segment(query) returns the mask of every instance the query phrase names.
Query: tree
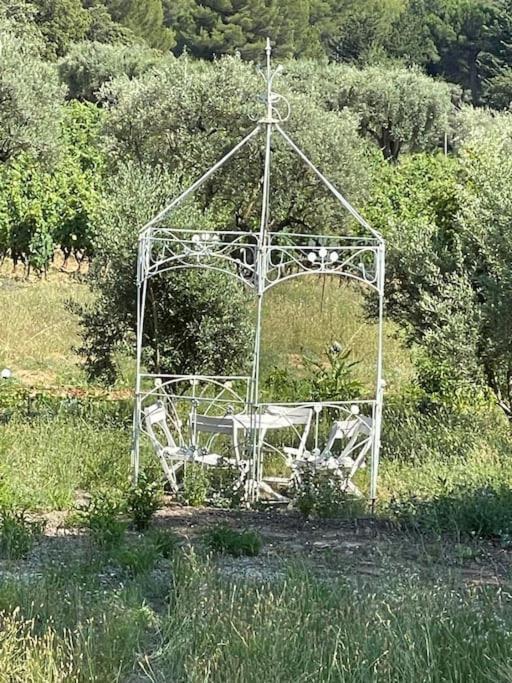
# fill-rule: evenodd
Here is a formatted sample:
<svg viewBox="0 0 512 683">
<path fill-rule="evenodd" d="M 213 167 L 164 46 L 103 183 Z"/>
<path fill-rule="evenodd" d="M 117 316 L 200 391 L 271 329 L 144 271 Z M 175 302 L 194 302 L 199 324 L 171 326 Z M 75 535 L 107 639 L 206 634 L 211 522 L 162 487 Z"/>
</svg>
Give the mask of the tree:
<svg viewBox="0 0 512 683">
<path fill-rule="evenodd" d="M 260 59 L 264 53 L 266 36 L 275 36 L 278 14 L 274 2 L 270 3 L 265 0 L 205 0 L 201 2 L 185 2 L 181 0 L 174 9 L 169 1 L 167 7 L 168 21 L 177 28 L 177 51 L 181 53 L 185 47 L 195 57 L 210 59 L 215 55 L 233 54 L 237 50 L 244 59 Z"/>
<path fill-rule="evenodd" d="M 114 21 L 125 26 L 138 36 L 142 37 L 150 46 L 165 52 L 171 49 L 175 43 L 173 31 L 164 25 L 164 14 L 162 0 L 104 0 L 106 6 Z"/>
<path fill-rule="evenodd" d="M 360 118 L 361 130 L 376 142 L 387 160 L 396 161 L 404 148 L 413 151 L 432 148 L 438 146 L 449 126 L 449 116 L 452 110 L 452 96 L 455 91 L 443 82 L 435 81 L 414 68 L 407 69 L 399 66 L 376 66 L 363 69 L 348 68 L 340 69 L 338 77 L 339 88 L 338 105 L 340 109 L 347 107 L 355 112 Z"/>
<path fill-rule="evenodd" d="M 478 338 L 475 347 L 475 355 L 487 383 L 494 393 L 501 408 L 512 420 L 512 318 L 510 304 L 512 293 L 512 277 L 510 269 L 510 255 L 512 251 L 512 192 L 509 180 L 512 172 L 511 151 L 512 118 L 508 115 L 502 115 L 492 135 L 481 138 L 478 132 L 467 144 L 462 154 L 462 162 L 465 184 L 458 221 L 462 235 L 462 247 L 479 316 Z"/>
<path fill-rule="evenodd" d="M 440 3 L 433 0 L 410 0 L 405 9 L 397 18 L 390 31 L 385 43 L 385 50 L 390 56 L 401 60 L 410 65 L 414 64 L 427 68 L 432 68 L 440 61 L 439 44 L 446 39 L 447 34 L 451 34 L 451 27 L 440 17 Z"/>
<path fill-rule="evenodd" d="M 98 102 L 98 94 L 102 86 L 117 77 L 124 75 L 130 78 L 136 78 L 161 62 L 162 57 L 161 53 L 142 45 L 112 45 L 95 42 L 83 42 L 72 46 L 68 53 L 59 63 L 59 74 L 61 79 L 67 86 L 69 98 L 94 102 Z"/>
<path fill-rule="evenodd" d="M 129 348 L 133 351 L 136 328 L 136 266 L 138 229 L 157 213 L 179 189 L 170 175 L 159 170 L 126 165 L 105 186 L 105 201 L 100 205 L 102 230 L 97 233 L 90 281 L 96 296 L 92 307 L 81 310 L 84 343 L 81 350 L 86 359 L 89 373 L 111 381 L 116 375 L 115 357 L 119 350 Z M 145 365 L 153 372 L 180 374 L 196 373 L 235 374 L 245 371 L 252 337 L 248 317 L 249 310 L 243 289 L 234 279 L 224 275 L 205 271 L 166 273 L 151 280 L 148 289 L 148 314 L 144 333 Z M 176 213 L 176 222 L 206 230 L 212 226 L 212 216 L 189 204 Z"/>
<path fill-rule="evenodd" d="M 45 157 L 48 161 L 56 157 L 59 146 L 59 126 L 64 89 L 59 83 L 55 69 L 41 60 L 38 54 L 39 46 L 16 34 L 10 22 L 0 20 L 0 46 L 2 57 L 0 73 L 0 163 L 9 161 L 22 152 L 28 152 L 34 156 Z"/>
<path fill-rule="evenodd" d="M 438 45 L 438 50 L 440 58 L 437 64 L 430 69 L 433 74 L 441 74 L 445 77 L 458 83 L 465 89 L 469 90 L 473 104 L 480 103 L 485 69 L 482 68 L 481 58 L 492 50 L 494 41 L 490 28 L 496 20 L 498 5 L 494 0 L 450 0 L 440 4 L 438 10 L 440 18 L 448 29 L 440 39 Z"/>
<path fill-rule="evenodd" d="M 394 27 L 406 9 L 408 3 L 403 0 L 361 0 L 357 2 L 351 2 L 339 3 L 337 10 L 331 9 L 337 18 L 335 33 L 327 39 L 328 48 L 332 56 L 338 61 L 354 61 L 365 62 L 371 52 L 380 49 L 384 51 Z"/>
<path fill-rule="evenodd" d="M 510 187 L 512 123 L 510 115 L 501 115 L 494 128 L 478 128 L 464 141 L 459 158 L 417 156 L 388 169 L 386 180 L 376 187 L 368 213 L 374 224 L 384 232 L 388 243 L 387 274 L 387 313 L 401 325 L 409 342 L 420 350 L 419 379 L 425 389 L 440 395 L 462 390 L 469 398 L 485 388 L 490 389 L 505 414 L 512 420 L 512 317 L 510 309 L 512 278 L 509 265 L 512 248 L 512 191 Z"/>
<path fill-rule="evenodd" d="M 487 83 L 485 97 L 487 104 L 496 109 L 509 109 L 512 105 L 512 67 L 503 67 L 498 74 L 491 78 Z"/>
<path fill-rule="evenodd" d="M 63 56 L 71 44 L 84 39 L 90 27 L 90 14 L 82 5 L 81 0 L 30 0 L 35 9 L 34 21 L 41 31 L 46 44 L 46 53 L 48 57 Z"/>
<path fill-rule="evenodd" d="M 199 2 L 192 0 L 164 0 L 166 24 L 176 29 L 177 38 L 176 54 L 181 54 L 185 49 L 196 57 L 211 59 L 215 56 L 238 53 L 244 59 L 262 61 L 267 37 L 272 38 L 276 57 L 319 56 L 323 54 L 321 40 L 326 14 L 332 9 L 322 0 L 295 0 L 292 4 L 276 0 L 203 0 Z"/>
<path fill-rule="evenodd" d="M 84 7 L 88 8 L 89 16 L 89 27 L 85 37 L 88 41 L 112 44 L 116 44 L 133 45 L 140 41 L 130 29 L 114 21 L 107 9 L 101 2 L 101 0 L 83 0 Z"/>
</svg>

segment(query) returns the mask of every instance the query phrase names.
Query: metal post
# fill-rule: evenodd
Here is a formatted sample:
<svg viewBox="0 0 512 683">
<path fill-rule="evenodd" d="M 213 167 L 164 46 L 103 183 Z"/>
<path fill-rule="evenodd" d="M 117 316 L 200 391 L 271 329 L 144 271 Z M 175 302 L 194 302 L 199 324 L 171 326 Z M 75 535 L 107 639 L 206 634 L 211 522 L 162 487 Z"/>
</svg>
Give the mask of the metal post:
<svg viewBox="0 0 512 683">
<path fill-rule="evenodd" d="M 252 374 L 252 398 L 251 402 L 252 420 L 252 473 L 255 489 L 252 499 L 257 499 L 259 486 L 263 474 L 263 470 L 261 441 L 259 437 L 260 399 L 259 379 L 261 346 L 261 333 L 266 274 L 267 245 L 268 239 L 267 233 L 270 211 L 271 144 L 274 121 L 272 103 L 272 93 L 271 48 L 270 39 L 267 39 L 266 52 L 267 61 L 266 76 L 267 91 L 266 95 L 267 103 L 266 117 L 260 122 L 266 126 L 266 136 L 262 202 L 259 236 L 257 248 L 257 310 Z"/>
<path fill-rule="evenodd" d="M 136 351 L 136 386 L 133 421 L 133 442 L 131 458 L 132 476 L 133 481 L 136 485 L 138 479 L 140 464 L 140 441 L 142 409 L 141 396 L 142 349 L 143 345 L 144 321 L 144 316 L 147 287 L 146 261 L 147 255 L 147 242 L 144 237 L 139 240 L 137 271 L 137 328 Z"/>
<path fill-rule="evenodd" d="M 377 486 L 380 455 L 382 417 L 384 395 L 383 362 L 384 324 L 384 296 L 385 274 L 385 246 L 383 242 L 379 247 L 378 256 L 378 276 L 379 310 L 378 347 L 377 360 L 377 374 L 376 397 L 374 433 L 374 442 L 372 451 L 371 474 L 370 497 L 372 510 L 374 512 L 377 495 Z"/>
</svg>

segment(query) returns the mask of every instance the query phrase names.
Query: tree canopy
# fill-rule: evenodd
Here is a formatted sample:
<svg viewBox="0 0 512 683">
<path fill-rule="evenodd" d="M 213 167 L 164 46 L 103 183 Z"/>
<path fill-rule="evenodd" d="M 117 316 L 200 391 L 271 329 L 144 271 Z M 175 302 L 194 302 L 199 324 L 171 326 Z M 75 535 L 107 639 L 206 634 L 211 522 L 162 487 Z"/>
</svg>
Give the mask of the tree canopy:
<svg viewBox="0 0 512 683">
<path fill-rule="evenodd" d="M 0 18 L 0 51 L 2 59 L 0 71 L 0 162 L 7 162 L 21 152 L 25 152 L 51 160 L 58 152 L 59 126 L 64 90 L 59 83 L 55 67 L 43 61 L 39 53 L 40 44 L 35 39 L 32 43 L 26 36 L 18 34 L 12 23 Z"/>
</svg>

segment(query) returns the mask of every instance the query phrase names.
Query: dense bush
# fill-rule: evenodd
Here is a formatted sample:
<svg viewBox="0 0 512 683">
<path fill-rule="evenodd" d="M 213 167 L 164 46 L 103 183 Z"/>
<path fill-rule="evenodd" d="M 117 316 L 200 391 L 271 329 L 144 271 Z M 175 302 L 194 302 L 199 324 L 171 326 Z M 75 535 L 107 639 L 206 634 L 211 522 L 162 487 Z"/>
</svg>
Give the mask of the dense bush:
<svg viewBox="0 0 512 683">
<path fill-rule="evenodd" d="M 477 118 L 478 128 L 466 134 L 457 159 L 420 156 L 410 158 L 399 168 L 382 175 L 373 197 L 369 215 L 388 240 L 387 285 L 388 313 L 397 320 L 405 331 L 409 342 L 420 346 L 420 378 L 431 392 L 439 394 L 466 387 L 468 392 L 478 394 L 485 385 L 491 389 L 497 402 L 508 416 L 512 416 L 511 352 L 512 326 L 509 303 L 512 289 L 508 257 L 512 249 L 510 225 L 512 197 L 508 181 L 510 174 L 510 119 L 501 115 L 498 120 Z"/>
</svg>

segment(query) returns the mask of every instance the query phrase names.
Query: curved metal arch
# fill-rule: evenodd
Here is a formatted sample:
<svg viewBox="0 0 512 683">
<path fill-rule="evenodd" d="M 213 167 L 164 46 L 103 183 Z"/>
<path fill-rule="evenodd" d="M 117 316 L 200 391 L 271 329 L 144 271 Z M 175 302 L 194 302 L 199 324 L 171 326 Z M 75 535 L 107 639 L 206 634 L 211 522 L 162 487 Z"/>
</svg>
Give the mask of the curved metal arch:
<svg viewBox="0 0 512 683">
<path fill-rule="evenodd" d="M 210 400 L 211 402 L 220 401 L 228 403 L 232 400 L 245 404 L 247 401 L 247 397 L 243 397 L 226 384 L 228 382 L 246 382 L 248 387 L 251 377 L 244 376 L 225 378 L 189 375 L 191 376 L 173 376 L 169 377 L 143 394 L 142 399 L 146 400 L 152 397 L 158 397 L 167 388 L 181 384 L 189 383 L 191 387 L 198 384 L 204 384 L 206 385 L 200 394 L 172 394 L 176 399 L 185 401 L 198 400 Z M 215 397 L 205 397 L 204 393 L 208 388 L 213 386 L 221 390 L 219 394 Z M 231 399 L 222 399 L 218 398 L 225 392 L 229 392 Z M 150 376 L 145 376 L 145 379 L 159 379 L 159 375 L 152 375 Z"/>
<path fill-rule="evenodd" d="M 224 274 L 232 277 L 237 280 L 250 289 L 255 289 L 255 283 L 242 277 L 231 270 L 219 268 L 219 267 L 198 263 L 196 264 L 184 264 L 168 267 L 146 275 L 146 281 L 168 272 L 173 272 L 181 270 L 207 270 Z"/>
<path fill-rule="evenodd" d="M 265 285 L 264 292 L 266 292 L 278 285 L 299 277 L 323 276 L 344 278 L 356 280 L 369 287 L 376 292 L 379 293 L 379 287 L 374 283 L 347 272 L 342 272 L 323 270 L 315 271 L 312 270 L 308 271 L 303 271 L 290 274 L 276 280 L 272 281 Z"/>
<path fill-rule="evenodd" d="M 303 245 L 294 243 L 281 245 L 277 244 L 272 245 L 268 248 L 265 267 L 265 287 L 280 281 L 285 281 L 302 274 L 335 275 L 355 279 L 369 286 L 379 292 L 381 291 L 381 279 L 380 274 L 383 266 L 381 245 L 354 242 L 354 244 L 341 243 L 333 236 L 330 244 Z M 372 256 L 373 262 L 371 269 L 366 267 L 363 259 L 368 255 Z M 307 236 L 289 236 L 303 239 Z"/>
</svg>

